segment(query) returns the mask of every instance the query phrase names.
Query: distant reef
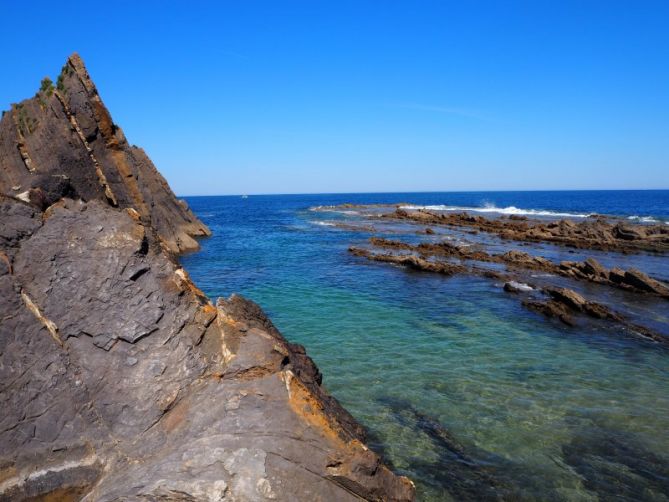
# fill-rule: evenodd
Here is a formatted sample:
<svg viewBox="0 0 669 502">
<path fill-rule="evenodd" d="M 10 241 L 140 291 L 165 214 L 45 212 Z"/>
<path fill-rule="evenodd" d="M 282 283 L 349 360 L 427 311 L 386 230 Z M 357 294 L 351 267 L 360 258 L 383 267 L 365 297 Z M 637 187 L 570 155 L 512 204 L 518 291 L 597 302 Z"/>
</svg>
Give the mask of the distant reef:
<svg viewBox="0 0 669 502">
<path fill-rule="evenodd" d="M 256 304 L 237 295 L 212 303 L 191 281 L 175 257 L 198 248 L 197 239 L 211 232 L 172 191 L 142 149 L 130 145 L 104 105 L 79 55 L 71 55 L 55 82 L 44 78 L 36 95 L 4 112 L 0 124 L 0 425 L 0 500 L 84 500 L 88 501 L 219 500 L 414 500 L 413 482 L 392 473 L 365 444 L 364 428 L 321 386 L 322 376 L 302 346 L 286 341 Z"/>
</svg>

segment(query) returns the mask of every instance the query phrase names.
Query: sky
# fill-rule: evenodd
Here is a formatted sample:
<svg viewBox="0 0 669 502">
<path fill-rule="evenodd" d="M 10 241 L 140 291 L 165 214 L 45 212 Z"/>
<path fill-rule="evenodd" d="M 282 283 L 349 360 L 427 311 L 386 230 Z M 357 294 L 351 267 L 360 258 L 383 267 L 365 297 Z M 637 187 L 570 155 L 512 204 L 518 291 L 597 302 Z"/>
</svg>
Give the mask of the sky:
<svg viewBox="0 0 669 502">
<path fill-rule="evenodd" d="M 79 52 L 114 119 L 132 143 L 143 147 L 178 195 L 424 191 L 669 188 L 669 1 L 423 1 L 268 1 L 170 2 L 166 1 L 56 2 L 0 0 L 0 109 L 34 94 L 44 76 L 56 77 L 69 53 Z"/>
</svg>

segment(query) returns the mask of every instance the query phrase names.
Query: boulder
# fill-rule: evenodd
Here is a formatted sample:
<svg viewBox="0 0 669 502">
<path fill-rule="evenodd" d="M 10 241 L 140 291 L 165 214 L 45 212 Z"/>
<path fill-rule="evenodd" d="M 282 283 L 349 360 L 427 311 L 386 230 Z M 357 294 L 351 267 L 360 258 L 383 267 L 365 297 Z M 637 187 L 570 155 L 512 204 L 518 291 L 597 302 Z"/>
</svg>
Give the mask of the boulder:
<svg viewBox="0 0 669 502">
<path fill-rule="evenodd" d="M 586 274 L 599 278 L 608 278 L 608 273 L 607 269 L 602 266 L 596 259 L 592 258 L 587 258 L 582 265 L 582 271 Z"/>
<path fill-rule="evenodd" d="M 587 302 L 581 295 L 570 289 L 566 288 L 547 287 L 544 291 L 549 294 L 552 299 L 567 306 L 572 309 L 578 311 L 582 311 L 584 306 Z"/>
<path fill-rule="evenodd" d="M 634 226 L 626 225 L 622 223 L 618 223 L 614 228 L 613 234 L 616 238 L 624 240 L 638 240 L 642 239 L 646 237 L 646 233 L 643 227 L 638 225 Z"/>
<path fill-rule="evenodd" d="M 633 268 L 626 271 L 624 274 L 623 282 L 637 289 L 663 296 L 669 296 L 669 287 L 666 286 L 658 281 L 651 278 L 646 274 L 636 269 Z"/>
</svg>

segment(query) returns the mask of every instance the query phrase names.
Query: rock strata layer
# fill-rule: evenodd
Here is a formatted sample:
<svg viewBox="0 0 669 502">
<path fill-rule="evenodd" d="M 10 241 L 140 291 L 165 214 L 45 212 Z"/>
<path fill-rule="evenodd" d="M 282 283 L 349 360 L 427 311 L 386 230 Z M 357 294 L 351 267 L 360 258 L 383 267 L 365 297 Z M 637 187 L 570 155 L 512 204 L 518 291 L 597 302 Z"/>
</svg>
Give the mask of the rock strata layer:
<svg viewBox="0 0 669 502">
<path fill-rule="evenodd" d="M 77 197 L 85 201 L 99 200 L 119 208 L 132 208 L 138 212 L 143 222 L 156 230 L 164 245 L 171 251 L 177 253 L 196 250 L 199 246 L 193 237 L 210 235 L 209 229 L 195 217 L 184 202 L 177 199 L 166 182 L 143 150 L 128 143 L 120 127 L 114 123 L 87 71 L 80 57 L 74 53 L 64 65 L 55 86 L 46 78 L 35 97 L 13 105 L 3 115 L 0 126 L 0 192 L 27 200 L 45 208 L 63 196 Z"/>
<path fill-rule="evenodd" d="M 619 221 L 613 222 L 605 218 L 589 218 L 577 223 L 568 219 L 548 222 L 532 220 L 522 217 L 499 218 L 495 219 L 471 215 L 467 213 L 451 213 L 447 214 L 423 209 L 409 211 L 399 208 L 393 212 L 382 214 L 385 218 L 411 221 L 425 225 L 442 225 L 456 227 L 465 227 L 497 235 L 503 239 L 530 242 L 546 242 L 575 248 L 630 252 L 646 251 L 661 253 L 669 252 L 669 228 L 665 225 L 634 225 Z"/>
<path fill-rule="evenodd" d="M 625 301 L 619 302 L 620 296 L 606 294 L 604 290 L 611 288 L 636 296 L 639 300 L 662 301 L 669 299 L 669 286 L 635 268 L 624 269 L 617 267 L 608 269 L 591 256 L 581 261 L 562 261 L 558 263 L 547 258 L 515 249 L 494 253 L 486 251 L 492 246 L 484 240 L 475 243 L 452 239 L 448 234 L 443 233 L 426 241 L 415 243 L 415 235 L 435 236 L 422 230 L 415 232 L 410 227 L 402 230 L 383 228 L 383 233 L 396 232 L 398 236 L 411 236 L 412 242 L 375 236 L 370 237 L 367 246 L 349 246 L 349 252 L 353 255 L 373 261 L 405 267 L 412 270 L 437 273 L 447 277 L 457 274 L 468 274 L 492 279 L 500 283 L 504 291 L 515 294 L 527 308 L 557 319 L 570 326 L 576 326 L 586 319 L 602 322 L 612 331 L 655 343 L 669 348 L 669 336 L 657 328 L 660 324 L 645 314 L 643 319 L 630 317 Z M 503 227 L 518 224 L 528 225 L 528 219 L 510 219 L 492 224 L 492 220 L 460 214 L 435 214 L 421 210 L 409 212 L 400 209 L 378 214 L 379 206 L 356 206 L 356 209 L 370 210 L 370 221 L 407 220 L 409 225 L 441 222 L 445 225 L 458 227 L 460 221 Z M 591 283 L 597 288 L 586 288 L 587 299 L 570 288 L 556 287 L 556 283 L 576 284 L 584 282 Z M 561 221 L 557 224 L 534 222 L 547 228 L 576 228 L 574 223 Z M 590 297 L 591 292 L 603 295 L 604 303 Z M 653 237 L 654 246 L 663 242 L 662 238 Z M 590 247 L 588 236 L 580 247 Z M 651 235 L 654 230 L 643 230 L 645 236 Z M 601 226 L 605 224 L 599 220 L 592 225 Z M 366 228 L 358 222 L 358 229 Z M 606 306 L 613 300 L 615 305 Z"/>
<path fill-rule="evenodd" d="M 237 295 L 211 303 L 176 262 L 174 254 L 198 247 L 192 238 L 209 232 L 175 196 L 142 151 L 128 145 L 101 102 L 79 57 L 71 56 L 55 89 L 48 88 L 5 115 L 0 124 L 0 247 L 0 471 L 0 500 L 84 500 L 88 501 L 149 500 L 413 500 L 414 486 L 408 479 L 394 475 L 364 443 L 364 429 L 322 387 L 322 376 L 303 348 L 284 339 L 257 305 Z"/>
</svg>

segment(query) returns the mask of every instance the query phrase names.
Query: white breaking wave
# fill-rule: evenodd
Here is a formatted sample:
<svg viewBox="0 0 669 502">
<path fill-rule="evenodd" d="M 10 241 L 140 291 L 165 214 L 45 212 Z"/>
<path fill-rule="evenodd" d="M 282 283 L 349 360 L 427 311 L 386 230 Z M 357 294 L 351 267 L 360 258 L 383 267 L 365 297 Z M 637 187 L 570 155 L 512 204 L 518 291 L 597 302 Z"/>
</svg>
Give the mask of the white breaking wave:
<svg viewBox="0 0 669 502">
<path fill-rule="evenodd" d="M 320 221 L 312 221 L 311 223 L 322 226 L 335 226 L 335 224 L 330 222 Z"/>
<path fill-rule="evenodd" d="M 659 223 L 660 221 L 650 216 L 643 216 L 633 215 L 628 217 L 629 220 L 640 221 L 638 222 L 647 223 Z"/>
<path fill-rule="evenodd" d="M 309 208 L 309 211 L 318 212 L 332 212 L 351 215 L 356 215 L 361 213 L 358 211 L 340 209 L 338 206 L 330 205 L 323 205 L 321 206 L 317 206 Z"/>
<path fill-rule="evenodd" d="M 401 209 L 423 209 L 441 211 L 461 211 L 487 213 L 491 213 L 509 215 L 535 216 L 558 217 L 563 217 L 586 218 L 592 216 L 592 214 L 586 214 L 550 211 L 546 210 L 528 209 L 518 208 L 514 206 L 510 206 L 503 208 L 499 208 L 491 204 L 487 204 L 483 207 L 468 207 L 441 205 L 427 205 L 423 206 L 415 205 L 411 205 L 401 206 Z"/>
</svg>

